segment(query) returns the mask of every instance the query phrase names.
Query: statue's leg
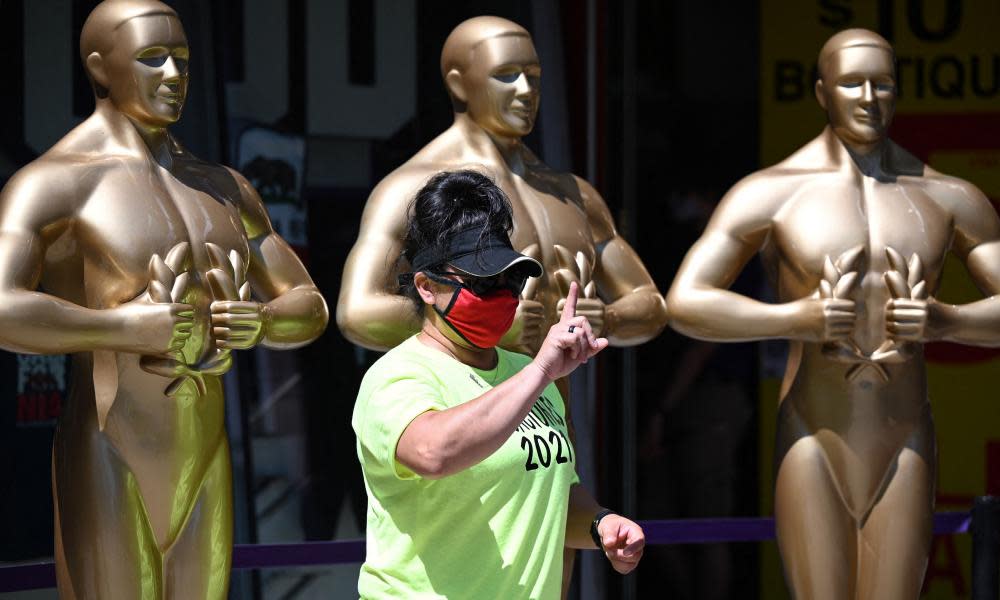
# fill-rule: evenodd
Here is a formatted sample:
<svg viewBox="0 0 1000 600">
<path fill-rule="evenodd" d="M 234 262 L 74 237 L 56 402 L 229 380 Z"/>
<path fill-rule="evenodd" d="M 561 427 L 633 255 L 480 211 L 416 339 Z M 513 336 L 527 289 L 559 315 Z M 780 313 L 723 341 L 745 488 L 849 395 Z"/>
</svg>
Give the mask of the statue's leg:
<svg viewBox="0 0 1000 600">
<path fill-rule="evenodd" d="M 162 598 L 162 578 L 160 554 L 150 528 L 137 484 L 132 474 L 110 446 L 95 431 L 92 435 L 66 436 L 55 439 L 53 460 L 53 491 L 55 515 L 55 541 L 57 584 L 60 598 L 74 600 L 108 599 L 135 600 L 156 600 Z M 81 439 L 86 440 L 81 444 L 70 443 Z"/>
<path fill-rule="evenodd" d="M 778 468 L 775 496 L 775 511 L 778 543 L 784 566 L 786 578 L 793 597 L 799 600 L 841 600 L 855 598 L 855 584 L 857 535 L 854 521 L 844 505 L 822 448 L 812 436 L 806 436 L 797 440 L 784 455 Z"/>
<path fill-rule="evenodd" d="M 932 539 L 934 487 L 933 452 L 929 461 L 919 453 L 910 448 L 904 448 L 897 459 L 894 470 L 884 492 L 871 511 L 860 532 L 858 594 L 859 600 L 910 600 L 918 597 L 922 586 Z"/>
<path fill-rule="evenodd" d="M 207 469 L 200 488 L 181 531 L 176 540 L 164 557 L 165 598 L 178 600 L 196 598 L 200 600 L 220 600 L 226 598 L 231 565 L 233 520 L 232 507 L 232 480 L 228 442 L 222 441 L 217 449 Z"/>
</svg>

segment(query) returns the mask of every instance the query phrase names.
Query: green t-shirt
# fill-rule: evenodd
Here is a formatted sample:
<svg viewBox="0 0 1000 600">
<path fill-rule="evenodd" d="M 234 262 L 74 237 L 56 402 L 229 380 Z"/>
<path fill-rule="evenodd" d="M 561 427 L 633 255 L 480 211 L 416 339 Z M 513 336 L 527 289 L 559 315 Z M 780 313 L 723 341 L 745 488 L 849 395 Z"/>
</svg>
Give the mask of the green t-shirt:
<svg viewBox="0 0 1000 600">
<path fill-rule="evenodd" d="M 555 385 L 547 386 L 528 415 L 496 453 L 466 470 L 437 480 L 423 479 L 396 460 L 396 446 L 404 430 L 415 417 L 429 410 L 443 410 L 472 400 L 519 371 L 530 361 L 529 357 L 498 349 L 498 367 L 490 372 L 474 369 L 411 337 L 378 360 L 367 372 L 362 382 L 352 421 L 368 496 L 366 559 L 359 578 L 359 594 L 366 599 L 399 598 L 408 599 L 559 599 L 569 488 L 578 481 L 575 470 L 575 452 L 570 443 L 563 401 Z"/>
</svg>

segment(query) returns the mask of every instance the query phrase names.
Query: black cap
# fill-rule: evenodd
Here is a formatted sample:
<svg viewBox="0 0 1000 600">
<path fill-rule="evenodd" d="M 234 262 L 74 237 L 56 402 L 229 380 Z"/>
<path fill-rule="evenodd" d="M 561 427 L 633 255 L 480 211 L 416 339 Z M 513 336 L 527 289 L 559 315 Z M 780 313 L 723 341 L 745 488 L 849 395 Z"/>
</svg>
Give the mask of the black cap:
<svg viewBox="0 0 1000 600">
<path fill-rule="evenodd" d="M 483 231 L 481 226 L 460 231 L 448 239 L 443 246 L 434 246 L 420 250 L 411 260 L 412 272 L 422 271 L 443 264 L 448 264 L 458 270 L 473 276 L 490 277 L 516 266 L 523 269 L 528 276 L 537 277 L 543 273 L 541 264 L 536 260 L 515 251 L 505 231 Z"/>
</svg>

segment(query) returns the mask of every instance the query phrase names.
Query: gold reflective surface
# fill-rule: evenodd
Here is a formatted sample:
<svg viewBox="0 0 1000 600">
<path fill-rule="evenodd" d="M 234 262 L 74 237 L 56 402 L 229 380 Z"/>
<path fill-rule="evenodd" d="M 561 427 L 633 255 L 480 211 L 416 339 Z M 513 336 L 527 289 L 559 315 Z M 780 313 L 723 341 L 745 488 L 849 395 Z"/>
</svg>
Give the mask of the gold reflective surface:
<svg viewBox="0 0 1000 600">
<path fill-rule="evenodd" d="M 455 109 L 455 123 L 377 185 L 367 201 L 358 239 L 347 260 L 337 307 L 337 323 L 344 335 L 356 344 L 381 351 L 392 347 L 419 330 L 420 320 L 407 299 L 397 294 L 396 274 L 408 271 L 409 265 L 397 264 L 408 218 L 407 208 L 417 192 L 436 172 L 466 168 L 478 169 L 493 178 L 513 204 L 514 228 L 511 239 L 515 249 L 540 261 L 546 273 L 530 280 L 522 295 L 515 322 L 500 346 L 534 355 L 549 327 L 556 323 L 571 282 L 579 282 L 582 291 L 576 314 L 586 315 L 598 333 L 619 346 L 639 344 L 657 335 L 667 322 L 664 302 L 638 256 L 618 232 L 605 202 L 589 183 L 571 174 L 555 171 L 540 161 L 521 139 L 533 129 L 539 104 L 541 68 L 529 33 L 517 24 L 495 17 L 476 17 L 462 23 L 449 35 L 441 56 L 441 72 Z"/>
<path fill-rule="evenodd" d="M 188 85 L 188 45 L 180 22 L 172 9 L 153 0 L 106 0 L 91 13 L 81 34 L 81 55 L 97 96 L 95 113 L 9 181 L 0 197 L 0 346 L 16 352 L 73 354 L 71 395 L 56 430 L 53 452 L 57 577 L 61 598 L 225 598 L 228 585 L 232 536 L 231 478 L 221 375 L 232 365 L 231 351 L 261 344 L 279 349 L 300 346 L 319 336 L 327 323 L 327 307 L 294 252 L 272 229 L 260 197 L 239 173 L 191 156 L 166 129 L 180 118 Z"/>
<path fill-rule="evenodd" d="M 705 232 L 686 257 L 667 297 L 673 327 L 700 339 L 726 341 L 789 338 L 790 353 L 781 392 L 777 429 L 775 509 L 779 546 L 794 598 L 910 599 L 919 595 L 930 547 L 935 482 L 936 452 L 921 343 L 937 340 L 1000 346 L 1000 219 L 976 186 L 930 169 L 886 137 L 896 98 L 893 48 L 874 32 L 854 29 L 834 35 L 821 50 L 816 96 L 830 123 L 820 135 L 780 164 L 753 174 L 734 186 L 718 206 Z M 959 306 L 936 301 L 945 257 L 949 250 L 962 260 L 987 299 Z M 727 290 L 746 263 L 759 252 L 777 292 L 777 303 L 764 303 Z"/>
</svg>

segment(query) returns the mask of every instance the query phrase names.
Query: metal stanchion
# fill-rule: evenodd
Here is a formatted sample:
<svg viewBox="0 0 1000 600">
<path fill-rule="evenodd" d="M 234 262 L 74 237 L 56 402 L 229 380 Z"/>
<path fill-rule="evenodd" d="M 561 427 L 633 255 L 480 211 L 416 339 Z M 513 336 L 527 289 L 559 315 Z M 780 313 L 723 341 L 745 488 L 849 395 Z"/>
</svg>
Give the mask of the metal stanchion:
<svg viewBox="0 0 1000 600">
<path fill-rule="evenodd" d="M 971 527 L 973 538 L 972 577 L 972 600 L 1000 600 L 1000 497 L 983 496 L 976 498 L 972 512 L 972 520 Z"/>
</svg>

